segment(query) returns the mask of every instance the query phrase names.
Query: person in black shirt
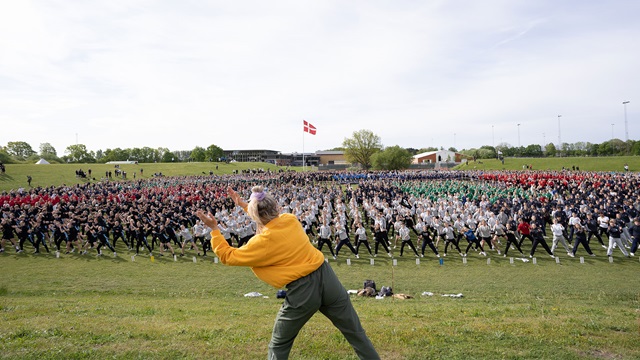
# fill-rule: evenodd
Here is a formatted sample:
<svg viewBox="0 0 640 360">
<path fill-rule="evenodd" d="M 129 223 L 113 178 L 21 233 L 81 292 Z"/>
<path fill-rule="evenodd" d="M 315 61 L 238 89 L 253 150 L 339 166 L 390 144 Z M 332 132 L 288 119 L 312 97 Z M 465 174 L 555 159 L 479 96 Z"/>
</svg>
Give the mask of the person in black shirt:
<svg viewBox="0 0 640 360">
<path fill-rule="evenodd" d="M 548 245 L 540 228 L 536 222 L 532 222 L 531 225 L 531 233 L 530 233 L 533 238 L 533 243 L 530 253 L 531 259 L 535 253 L 537 246 L 540 245 L 544 248 L 551 257 L 554 257 L 554 255 L 551 251 Z"/>
<path fill-rule="evenodd" d="M 584 227 L 580 224 L 574 224 L 575 229 L 574 233 L 575 237 L 574 244 L 572 251 L 567 255 L 574 257 L 577 251 L 578 245 L 582 244 L 582 245 L 590 256 L 595 256 L 591 250 L 587 241 Z"/>
<path fill-rule="evenodd" d="M 586 226 L 588 231 L 587 237 L 587 241 L 590 241 L 591 237 L 595 236 L 603 247 L 605 246 L 599 230 L 599 224 L 597 220 L 597 218 L 596 220 L 590 212 L 589 214 L 587 214 Z"/>
<path fill-rule="evenodd" d="M 0 241 L 0 252 L 5 252 L 5 245 L 7 240 L 11 242 L 16 250 L 16 251 L 20 250 L 16 243 L 14 239 L 15 235 L 14 226 L 11 220 L 7 218 L 2 218 L 1 224 L 3 233 L 2 238 Z"/>
<path fill-rule="evenodd" d="M 635 218 L 632 225 L 629 230 L 631 236 L 632 242 L 630 253 L 631 256 L 635 256 L 635 252 L 637 251 L 638 247 L 638 243 L 640 240 L 640 218 Z"/>
</svg>

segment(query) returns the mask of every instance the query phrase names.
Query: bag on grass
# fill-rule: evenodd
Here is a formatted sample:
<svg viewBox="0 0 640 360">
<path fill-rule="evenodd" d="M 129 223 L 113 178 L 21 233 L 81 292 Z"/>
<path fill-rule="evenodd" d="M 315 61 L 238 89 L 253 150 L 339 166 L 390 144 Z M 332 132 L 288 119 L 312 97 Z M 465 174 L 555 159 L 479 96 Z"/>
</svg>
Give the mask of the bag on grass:
<svg viewBox="0 0 640 360">
<path fill-rule="evenodd" d="M 389 287 L 383 286 L 380 291 L 378 295 L 378 296 L 383 297 L 388 296 L 392 296 L 393 294 L 392 289 Z"/>
<path fill-rule="evenodd" d="M 376 286 L 375 281 L 371 280 L 366 280 L 365 279 L 363 288 L 366 289 L 368 287 L 372 288 L 373 289 L 377 292 L 377 290 Z"/>
</svg>

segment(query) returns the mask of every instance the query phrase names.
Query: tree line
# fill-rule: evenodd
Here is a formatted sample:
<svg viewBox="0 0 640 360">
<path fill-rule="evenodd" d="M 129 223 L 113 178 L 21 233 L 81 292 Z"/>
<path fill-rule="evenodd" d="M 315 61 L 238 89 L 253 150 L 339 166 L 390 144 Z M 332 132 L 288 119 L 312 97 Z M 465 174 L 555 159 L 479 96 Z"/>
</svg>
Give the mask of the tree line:
<svg viewBox="0 0 640 360">
<path fill-rule="evenodd" d="M 105 163 L 111 161 L 137 161 L 141 163 L 170 162 L 187 162 L 226 161 L 223 149 L 213 144 L 205 148 L 198 146 L 191 150 L 170 150 L 164 147 L 156 148 L 144 147 L 140 148 L 112 149 L 89 151 L 84 144 L 69 145 L 64 151 L 64 155 L 59 156 L 55 148 L 49 143 L 41 143 L 37 153 L 26 141 L 13 141 L 4 146 L 0 146 L 0 162 L 6 163 L 27 162 L 34 162 L 41 158 L 53 163 Z M 633 140 L 623 141 L 619 139 L 612 139 L 599 144 L 587 142 L 563 143 L 558 149 L 554 143 L 549 143 L 544 146 L 537 144 L 515 147 L 503 142 L 495 146 L 486 145 L 476 148 L 458 150 L 453 147 L 448 148 L 449 151 L 459 152 L 471 158 L 482 159 L 505 157 L 564 157 L 640 155 L 640 141 Z M 363 129 L 354 132 L 351 137 L 345 138 L 341 146 L 330 150 L 341 150 L 345 152 L 346 161 L 366 169 L 395 170 L 408 168 L 414 155 L 425 152 L 441 150 L 435 147 L 413 148 L 403 148 L 397 145 L 387 147 L 383 146 L 380 136 L 369 130 Z"/>
<path fill-rule="evenodd" d="M 152 148 L 148 147 L 123 149 L 119 148 L 93 151 L 89 151 L 84 144 L 69 145 L 65 150 L 64 155 L 59 156 L 55 148 L 49 143 L 41 143 L 38 153 L 27 142 L 21 141 L 9 142 L 6 146 L 0 146 L 0 162 L 6 163 L 27 162 L 35 162 L 42 158 L 52 163 L 105 163 L 111 161 L 136 161 L 142 163 L 171 162 L 187 162 L 224 161 L 224 152 L 222 148 L 213 144 L 205 148 L 198 146 L 191 150 L 178 150 L 172 151 L 167 148 Z"/>
</svg>

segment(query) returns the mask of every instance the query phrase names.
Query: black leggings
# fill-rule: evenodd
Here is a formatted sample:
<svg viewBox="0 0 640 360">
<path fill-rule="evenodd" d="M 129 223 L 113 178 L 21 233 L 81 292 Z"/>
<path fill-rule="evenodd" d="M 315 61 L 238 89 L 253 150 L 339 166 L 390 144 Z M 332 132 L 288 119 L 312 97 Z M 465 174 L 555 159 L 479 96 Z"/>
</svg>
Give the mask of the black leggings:
<svg viewBox="0 0 640 360">
<path fill-rule="evenodd" d="M 540 244 L 546 250 L 549 255 L 553 255 L 553 254 L 550 249 L 544 238 L 538 238 L 534 239 L 532 248 L 530 252 L 530 255 L 533 256 L 538 245 Z"/>
<path fill-rule="evenodd" d="M 357 251 L 356 250 L 353 246 L 348 238 L 344 240 L 340 240 L 335 250 L 336 256 L 338 255 L 339 251 L 342 247 L 344 245 L 345 245 L 351 250 L 353 254 L 357 255 Z"/>
<path fill-rule="evenodd" d="M 374 252 L 377 256 L 379 245 L 383 245 L 382 246 L 388 254 L 389 253 L 389 249 L 386 242 L 385 243 L 384 239 L 376 239 Z"/>
<path fill-rule="evenodd" d="M 335 254 L 332 247 L 330 239 L 324 238 L 320 238 L 319 237 L 317 246 L 318 250 L 322 251 L 323 245 L 326 243 L 333 257 Z"/>
<path fill-rule="evenodd" d="M 411 239 L 407 240 L 403 240 L 401 244 L 400 255 L 401 257 L 403 254 L 403 252 L 405 245 L 408 245 L 414 252 L 417 257 L 418 255 L 418 253 Z"/>
<path fill-rule="evenodd" d="M 370 245 L 368 241 L 369 240 L 359 240 L 361 241 L 357 241 L 356 252 L 359 253 L 359 250 L 360 246 L 364 244 L 368 251 L 371 256 L 372 254 L 372 253 Z"/>
<path fill-rule="evenodd" d="M 425 249 L 427 245 L 430 247 L 433 252 L 437 255 L 439 254 L 436 247 L 434 245 L 432 240 L 429 236 L 428 233 L 423 233 L 422 236 L 423 241 L 421 249 L 421 254 L 424 255 Z"/>
<path fill-rule="evenodd" d="M 507 255 L 511 245 L 514 245 L 522 255 L 523 253 L 519 244 L 519 243 L 514 234 L 509 233 L 508 235 L 507 233 L 507 241 L 506 246 L 504 251 L 504 255 Z"/>
<path fill-rule="evenodd" d="M 456 250 L 460 253 L 462 253 L 457 241 L 453 239 L 445 239 L 445 245 L 444 254 L 446 254 L 448 249 L 449 245 L 452 245 L 452 249 L 454 246 Z"/>
<path fill-rule="evenodd" d="M 484 251 L 484 250 L 479 240 L 468 240 L 468 245 L 465 251 L 465 254 L 467 254 L 470 248 L 475 244 L 477 249 L 479 248 L 483 253 Z"/>
</svg>

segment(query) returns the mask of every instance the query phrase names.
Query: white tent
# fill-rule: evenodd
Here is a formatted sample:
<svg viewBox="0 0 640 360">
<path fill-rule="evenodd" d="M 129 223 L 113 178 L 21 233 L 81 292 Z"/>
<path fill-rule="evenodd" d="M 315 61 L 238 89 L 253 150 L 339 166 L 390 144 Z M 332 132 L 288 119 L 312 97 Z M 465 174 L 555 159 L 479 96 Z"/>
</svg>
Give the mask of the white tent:
<svg viewBox="0 0 640 360">
<path fill-rule="evenodd" d="M 37 164 L 50 164 L 49 162 L 42 158 L 37 162 L 35 163 Z"/>
</svg>

